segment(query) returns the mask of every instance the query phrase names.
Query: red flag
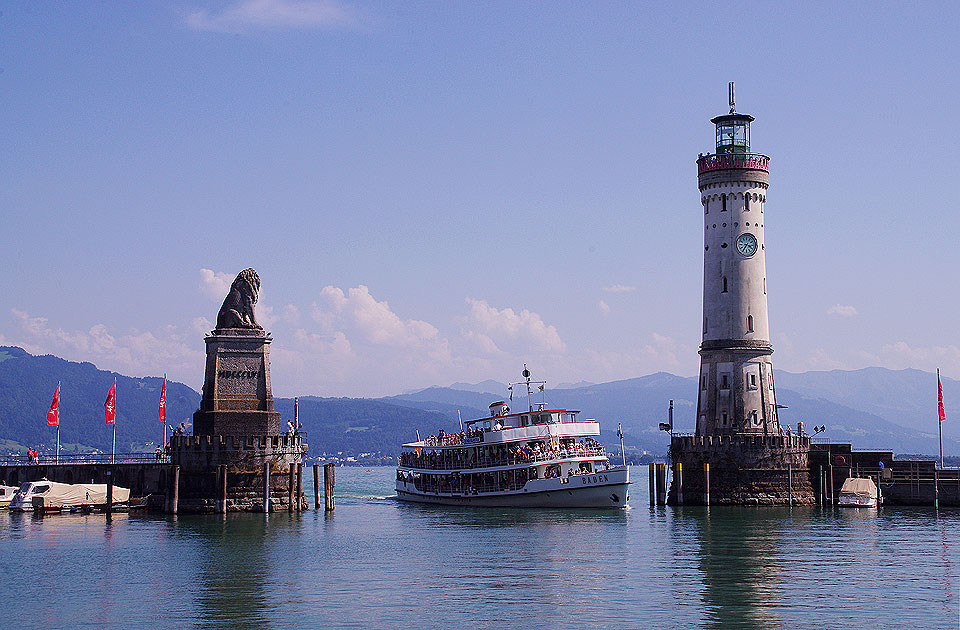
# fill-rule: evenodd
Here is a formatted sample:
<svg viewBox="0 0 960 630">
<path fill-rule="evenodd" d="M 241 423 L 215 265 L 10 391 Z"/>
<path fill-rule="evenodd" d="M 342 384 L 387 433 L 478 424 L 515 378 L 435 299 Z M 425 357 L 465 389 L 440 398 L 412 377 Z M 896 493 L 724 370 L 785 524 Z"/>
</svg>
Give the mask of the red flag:
<svg viewBox="0 0 960 630">
<path fill-rule="evenodd" d="M 942 422 L 945 420 L 945 413 L 943 403 L 942 384 L 940 379 L 939 370 L 938 371 L 938 401 L 939 421 Z"/>
<path fill-rule="evenodd" d="M 166 420 L 166 385 L 165 376 L 164 376 L 158 410 L 159 414 L 160 422 L 165 424 Z"/>
<path fill-rule="evenodd" d="M 109 391 L 104 405 L 106 424 L 109 425 L 113 425 L 115 421 L 115 389 L 116 383 L 114 382 Z"/>
<path fill-rule="evenodd" d="M 58 426 L 59 420 L 59 393 L 60 385 L 58 383 L 51 406 L 47 414 L 47 421 L 49 426 Z"/>
</svg>

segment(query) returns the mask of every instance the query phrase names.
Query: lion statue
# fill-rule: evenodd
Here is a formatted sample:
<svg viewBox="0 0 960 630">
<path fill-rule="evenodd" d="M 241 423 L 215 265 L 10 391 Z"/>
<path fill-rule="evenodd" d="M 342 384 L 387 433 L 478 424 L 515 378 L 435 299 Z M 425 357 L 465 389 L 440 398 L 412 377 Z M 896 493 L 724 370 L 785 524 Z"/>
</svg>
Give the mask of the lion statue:
<svg viewBox="0 0 960 630">
<path fill-rule="evenodd" d="M 250 328 L 264 330 L 256 321 L 254 310 L 254 306 L 257 302 L 260 285 L 260 278 L 254 269 L 248 268 L 240 272 L 232 284 L 231 288 L 223 303 L 217 318 L 217 329 L 232 328 Z"/>
</svg>

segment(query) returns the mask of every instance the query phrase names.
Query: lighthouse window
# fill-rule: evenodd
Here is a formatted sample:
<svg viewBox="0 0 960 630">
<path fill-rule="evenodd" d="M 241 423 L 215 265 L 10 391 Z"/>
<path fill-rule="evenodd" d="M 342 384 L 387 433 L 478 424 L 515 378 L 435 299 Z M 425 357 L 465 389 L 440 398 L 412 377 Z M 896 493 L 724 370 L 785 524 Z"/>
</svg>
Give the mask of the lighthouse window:
<svg viewBox="0 0 960 630">
<path fill-rule="evenodd" d="M 729 389 L 729 379 L 728 374 L 722 374 L 721 377 L 721 383 L 720 388 L 723 389 Z"/>
<path fill-rule="evenodd" d="M 753 316 L 748 314 L 747 319 L 747 332 L 754 332 L 754 323 Z"/>
<path fill-rule="evenodd" d="M 727 411 L 723 411 L 722 414 L 722 424 L 727 426 L 728 422 L 728 416 Z"/>
<path fill-rule="evenodd" d="M 752 412 L 752 418 L 753 422 L 755 425 L 759 424 L 758 412 L 755 410 L 753 411 Z"/>
<path fill-rule="evenodd" d="M 750 196 L 749 194 L 745 196 L 745 211 L 749 211 L 750 209 Z"/>
<path fill-rule="evenodd" d="M 704 318 L 703 327 L 703 334 L 706 334 L 708 329 L 708 321 L 706 317 Z"/>
<path fill-rule="evenodd" d="M 721 210 L 722 212 L 727 211 L 727 198 L 726 194 L 724 194 L 720 196 L 722 201 L 722 206 Z"/>
<path fill-rule="evenodd" d="M 756 374 L 751 374 L 749 375 L 750 387 L 752 389 L 756 389 L 757 385 L 757 378 Z"/>
<path fill-rule="evenodd" d="M 722 279 L 722 293 L 727 293 L 728 289 L 727 284 L 727 278 L 724 276 Z"/>
</svg>

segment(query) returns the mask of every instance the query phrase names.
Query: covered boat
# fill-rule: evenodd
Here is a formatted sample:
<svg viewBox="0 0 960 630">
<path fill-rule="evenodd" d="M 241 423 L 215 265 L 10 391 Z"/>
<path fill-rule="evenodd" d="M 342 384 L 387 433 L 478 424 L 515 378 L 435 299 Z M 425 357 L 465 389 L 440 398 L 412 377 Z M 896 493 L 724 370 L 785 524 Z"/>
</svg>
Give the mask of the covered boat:
<svg viewBox="0 0 960 630">
<path fill-rule="evenodd" d="M 10 509 L 16 511 L 30 511 L 35 509 L 50 510 L 59 510 L 86 506 L 95 507 L 107 505 L 107 484 L 66 484 L 44 480 L 35 482 L 27 482 L 23 484 L 14 496 L 10 504 Z M 130 489 L 113 486 L 113 500 L 114 504 L 126 503 L 129 499 Z"/>
<path fill-rule="evenodd" d="M 848 507 L 874 507 L 878 506 L 879 496 L 878 488 L 872 479 L 868 478 L 863 478 L 849 477 L 844 481 L 839 494 L 838 505 Z"/>
<path fill-rule="evenodd" d="M 530 385 L 544 383 L 530 381 L 528 371 L 524 369 L 528 395 L 528 410 L 512 414 L 506 402 L 500 401 L 490 404 L 490 416 L 466 422 L 459 432 L 439 433 L 403 445 L 396 476 L 397 498 L 407 501 L 452 505 L 513 507 L 624 508 L 628 499 L 629 473 L 627 466 L 611 466 L 603 446 L 595 438 L 601 434 L 597 420 L 579 418 L 579 411 L 560 408 L 548 408 L 544 402 L 535 407 L 529 403 Z"/>
</svg>

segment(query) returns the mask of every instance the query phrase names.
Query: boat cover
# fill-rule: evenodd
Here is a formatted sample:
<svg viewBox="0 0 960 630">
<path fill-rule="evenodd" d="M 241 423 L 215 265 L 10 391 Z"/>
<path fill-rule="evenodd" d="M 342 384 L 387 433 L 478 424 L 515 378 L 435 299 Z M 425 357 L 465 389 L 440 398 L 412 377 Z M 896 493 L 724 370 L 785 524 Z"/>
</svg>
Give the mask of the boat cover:
<svg viewBox="0 0 960 630">
<path fill-rule="evenodd" d="M 876 499 L 878 495 L 878 491 L 876 486 L 872 479 L 868 478 L 856 478 L 850 477 L 845 480 L 840 491 L 840 495 L 853 495 Z"/>
<path fill-rule="evenodd" d="M 107 484 L 65 484 L 54 482 L 43 482 L 50 485 L 50 489 L 41 494 L 34 494 L 35 497 L 42 497 L 44 508 L 50 508 L 67 507 L 85 505 L 101 505 L 106 504 L 107 496 Z M 113 486 L 113 503 L 123 503 L 128 501 L 130 493 L 129 489 Z"/>
</svg>

